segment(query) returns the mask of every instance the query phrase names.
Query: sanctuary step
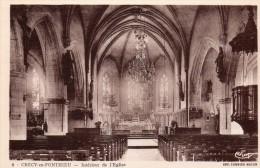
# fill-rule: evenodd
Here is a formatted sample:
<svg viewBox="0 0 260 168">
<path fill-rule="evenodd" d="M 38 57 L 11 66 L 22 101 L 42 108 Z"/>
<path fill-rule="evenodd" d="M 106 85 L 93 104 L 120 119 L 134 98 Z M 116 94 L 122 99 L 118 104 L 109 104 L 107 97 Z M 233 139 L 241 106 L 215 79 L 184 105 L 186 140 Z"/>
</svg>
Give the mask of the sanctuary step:
<svg viewBox="0 0 260 168">
<path fill-rule="evenodd" d="M 151 148 L 157 149 L 158 147 L 158 139 L 152 138 L 147 139 L 149 138 L 145 139 L 128 139 L 128 149 L 153 149 Z"/>
<path fill-rule="evenodd" d="M 127 136 L 129 140 L 130 139 L 158 139 L 158 135 L 146 134 L 131 134 Z"/>
</svg>

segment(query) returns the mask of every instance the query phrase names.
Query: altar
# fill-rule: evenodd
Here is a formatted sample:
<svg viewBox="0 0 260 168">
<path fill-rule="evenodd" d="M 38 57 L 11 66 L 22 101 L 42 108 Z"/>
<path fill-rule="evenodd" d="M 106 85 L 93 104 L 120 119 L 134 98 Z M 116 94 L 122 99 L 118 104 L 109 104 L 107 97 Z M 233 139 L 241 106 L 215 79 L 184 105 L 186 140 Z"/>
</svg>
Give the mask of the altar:
<svg viewBox="0 0 260 168">
<path fill-rule="evenodd" d="M 142 130 L 151 130 L 155 129 L 154 125 L 150 122 L 151 123 L 147 122 L 121 122 L 123 123 L 119 123 L 118 131 L 119 130 L 130 130 L 130 133 L 133 134 L 142 134 Z"/>
<path fill-rule="evenodd" d="M 150 118 L 150 117 L 145 118 L 141 116 L 141 119 L 139 115 L 134 115 L 136 116 L 132 116 L 131 119 L 125 119 L 127 120 L 121 119 L 117 127 L 117 130 L 130 130 L 130 134 L 142 134 L 143 130 L 153 130 L 155 129 L 155 125 Z"/>
</svg>

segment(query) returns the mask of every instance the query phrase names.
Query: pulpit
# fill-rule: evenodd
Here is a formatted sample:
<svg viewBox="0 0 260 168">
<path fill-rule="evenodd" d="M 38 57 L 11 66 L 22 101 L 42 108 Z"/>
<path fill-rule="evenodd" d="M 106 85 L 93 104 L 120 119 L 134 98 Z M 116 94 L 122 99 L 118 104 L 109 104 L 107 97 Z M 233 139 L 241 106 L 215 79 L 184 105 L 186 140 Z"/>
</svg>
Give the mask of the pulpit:
<svg viewBox="0 0 260 168">
<path fill-rule="evenodd" d="M 235 88 L 232 89 L 233 93 L 233 113 L 231 116 L 231 121 L 235 121 L 236 122 L 241 126 L 244 131 L 244 133 L 248 133 L 251 137 L 253 133 L 257 133 L 258 128 L 257 117 L 258 110 L 257 109 L 257 85 L 250 85 L 248 86 L 239 86 Z"/>
</svg>

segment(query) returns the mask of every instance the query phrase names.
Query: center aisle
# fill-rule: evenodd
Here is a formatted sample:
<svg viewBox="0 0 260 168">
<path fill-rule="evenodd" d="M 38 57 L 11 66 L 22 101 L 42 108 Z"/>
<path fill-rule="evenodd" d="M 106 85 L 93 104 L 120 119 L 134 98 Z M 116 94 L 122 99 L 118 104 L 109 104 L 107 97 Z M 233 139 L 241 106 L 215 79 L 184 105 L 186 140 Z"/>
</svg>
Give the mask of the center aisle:
<svg viewBox="0 0 260 168">
<path fill-rule="evenodd" d="M 158 147 L 158 139 L 152 138 L 145 139 L 139 138 L 141 139 L 137 139 L 133 138 L 135 139 L 128 139 L 128 148 L 126 152 L 123 156 L 119 161 L 164 161 L 164 159 L 159 152 Z"/>
<path fill-rule="evenodd" d="M 164 161 L 164 159 L 159 152 L 159 150 L 157 149 L 127 149 L 126 153 L 123 156 L 119 161 Z"/>
<path fill-rule="evenodd" d="M 159 152 L 159 150 L 157 149 L 127 149 L 126 153 L 123 156 L 119 161 L 165 161 L 164 159 Z"/>
</svg>

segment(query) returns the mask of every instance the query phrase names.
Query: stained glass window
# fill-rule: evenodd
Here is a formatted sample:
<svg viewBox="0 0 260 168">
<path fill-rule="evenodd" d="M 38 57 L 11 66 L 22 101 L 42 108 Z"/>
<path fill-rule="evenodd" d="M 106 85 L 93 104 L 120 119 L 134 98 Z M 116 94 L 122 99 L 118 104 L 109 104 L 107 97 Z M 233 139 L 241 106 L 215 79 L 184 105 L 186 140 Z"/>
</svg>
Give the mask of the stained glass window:
<svg viewBox="0 0 260 168">
<path fill-rule="evenodd" d="M 167 75 L 165 73 L 161 76 L 160 80 L 160 84 L 159 87 L 160 85 L 159 91 L 160 103 L 160 108 L 164 108 L 161 105 L 161 103 L 162 105 L 164 101 L 169 102 L 169 84 Z"/>
<path fill-rule="evenodd" d="M 111 97 L 113 86 L 113 76 L 109 73 L 108 72 L 104 74 L 103 77 L 103 81 L 102 79 L 103 85 L 103 109 L 110 109 L 112 108 L 108 105 L 109 97 L 110 95 Z"/>
</svg>

